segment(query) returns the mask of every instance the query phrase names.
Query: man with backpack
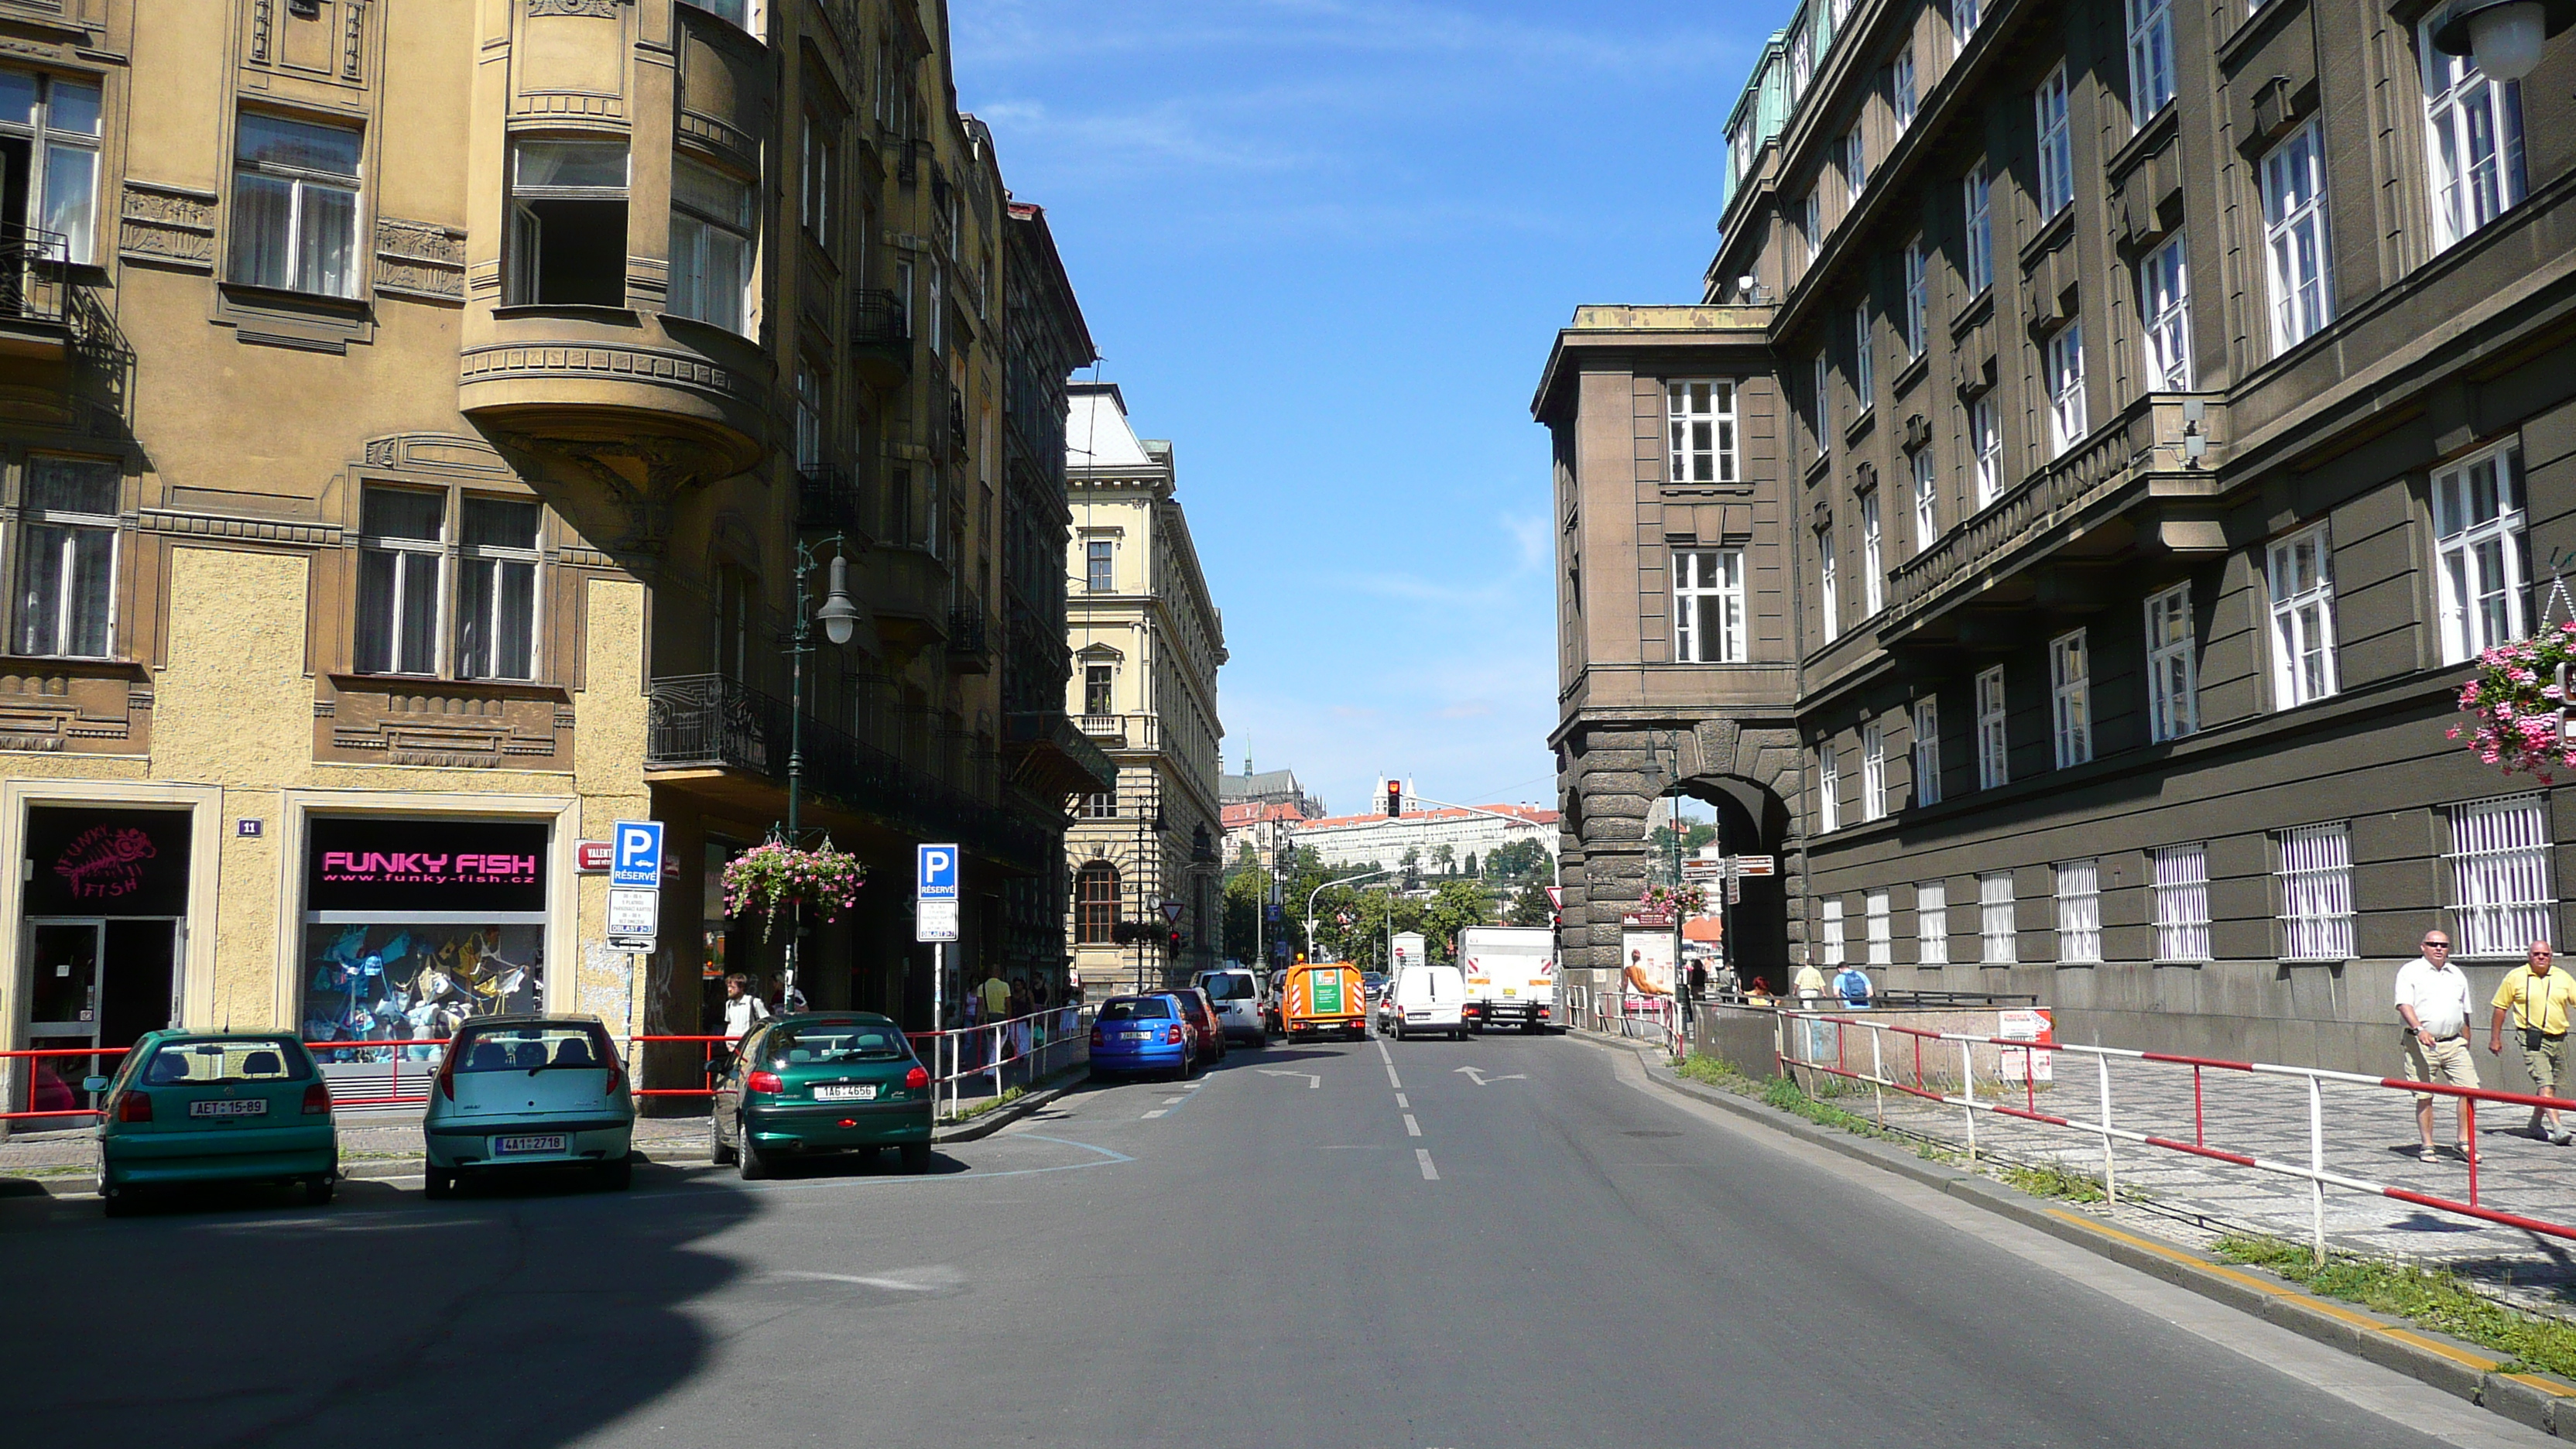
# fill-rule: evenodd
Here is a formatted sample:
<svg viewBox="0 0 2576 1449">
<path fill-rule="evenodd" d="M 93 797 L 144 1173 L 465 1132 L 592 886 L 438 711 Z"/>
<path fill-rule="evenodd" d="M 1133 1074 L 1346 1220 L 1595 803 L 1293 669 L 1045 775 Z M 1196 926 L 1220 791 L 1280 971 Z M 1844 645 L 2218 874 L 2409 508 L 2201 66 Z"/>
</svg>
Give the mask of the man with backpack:
<svg viewBox="0 0 2576 1449">
<path fill-rule="evenodd" d="M 1854 1011 L 1870 1009 L 1874 993 L 1872 984 L 1864 971 L 1858 965 L 1846 964 L 1833 980 L 1833 988 L 1844 1009 Z"/>
</svg>

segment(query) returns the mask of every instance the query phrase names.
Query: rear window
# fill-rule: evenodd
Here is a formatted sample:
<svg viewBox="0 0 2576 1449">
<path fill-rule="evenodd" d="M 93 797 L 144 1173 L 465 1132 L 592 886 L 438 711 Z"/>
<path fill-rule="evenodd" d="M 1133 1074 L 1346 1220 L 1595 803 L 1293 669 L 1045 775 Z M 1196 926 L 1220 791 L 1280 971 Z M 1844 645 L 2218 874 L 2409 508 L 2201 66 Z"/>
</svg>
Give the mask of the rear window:
<svg viewBox="0 0 2576 1449">
<path fill-rule="evenodd" d="M 240 1084 L 307 1080 L 313 1072 L 306 1054 L 281 1041 L 181 1041 L 162 1044 L 142 1068 L 140 1086 Z"/>
<path fill-rule="evenodd" d="M 551 1067 L 597 1068 L 614 1060 L 604 1030 L 595 1024 L 565 1023 L 463 1028 L 449 1050 L 457 1055 L 456 1069 L 461 1072 L 530 1071 Z"/>
<path fill-rule="evenodd" d="M 1219 1001 L 1251 999 L 1258 994 L 1253 979 L 1248 973 L 1226 973 L 1207 977 L 1201 984 L 1211 999 Z"/>
<path fill-rule="evenodd" d="M 908 1059 L 910 1050 L 900 1031 L 890 1024 L 850 1023 L 828 1023 L 776 1028 L 767 1039 L 767 1061 L 776 1065 L 833 1064 Z"/>
<path fill-rule="evenodd" d="M 1102 1021 L 1139 1020 L 1151 1019 L 1168 1020 L 1174 1015 L 1172 1002 L 1165 998 L 1130 998 L 1114 999 L 1104 1004 L 1096 1020 Z"/>
</svg>

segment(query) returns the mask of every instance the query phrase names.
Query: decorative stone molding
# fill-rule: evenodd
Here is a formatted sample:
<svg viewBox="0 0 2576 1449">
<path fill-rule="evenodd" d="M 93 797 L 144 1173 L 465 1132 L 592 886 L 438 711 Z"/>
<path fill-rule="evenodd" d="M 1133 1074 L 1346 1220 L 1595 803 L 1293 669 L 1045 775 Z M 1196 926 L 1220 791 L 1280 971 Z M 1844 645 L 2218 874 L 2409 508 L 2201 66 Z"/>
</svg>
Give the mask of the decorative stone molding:
<svg viewBox="0 0 2576 1449">
<path fill-rule="evenodd" d="M 755 405 L 761 401 L 745 379 L 705 359 L 678 354 L 608 346 L 513 346 L 486 347 L 465 353 L 460 362 L 460 381 L 467 383 L 515 378 L 603 378 L 664 383 L 696 388 Z"/>
<path fill-rule="evenodd" d="M 119 250 L 127 258 L 211 272 L 215 255 L 215 221 L 218 199 L 214 193 L 129 179 L 124 182 L 119 235 Z"/>
<path fill-rule="evenodd" d="M 569 743 L 569 712 L 560 708 L 551 691 L 520 686 L 492 686 L 332 676 L 333 708 L 327 715 L 317 708 L 317 751 L 327 758 L 380 759 L 390 763 L 448 768 L 536 767 L 556 760 Z"/>
<path fill-rule="evenodd" d="M 514 476 L 514 471 L 498 450 L 479 438 L 439 433 L 396 434 L 367 440 L 362 460 L 367 467 L 415 472 L 502 474 Z"/>
<path fill-rule="evenodd" d="M 378 289 L 460 301 L 464 298 L 465 233 L 459 229 L 380 216 L 375 223 L 375 246 L 378 257 L 376 284 Z"/>
<path fill-rule="evenodd" d="M 54 661 L 12 660 L 0 666 L 0 751 L 129 755 L 148 748 L 152 692 L 136 666 L 116 661 Z"/>
<path fill-rule="evenodd" d="M 546 90 L 526 92 L 516 97 L 513 103 L 514 113 L 522 115 L 591 117 L 615 119 L 624 115 L 622 97 L 614 94 L 589 91 Z"/>
<path fill-rule="evenodd" d="M 550 16 L 569 16 L 616 19 L 620 9 L 633 0 L 525 0 L 525 14 L 531 18 Z"/>
<path fill-rule="evenodd" d="M 139 513 L 138 529 L 147 533 L 240 540 L 307 547 L 337 547 L 342 540 L 342 530 L 336 525 L 288 522 L 176 510 L 146 508 Z"/>
<path fill-rule="evenodd" d="M 679 135 L 734 157 L 756 164 L 760 152 L 758 143 L 753 137 L 720 119 L 697 112 L 684 109 L 679 113 L 678 128 Z"/>
</svg>

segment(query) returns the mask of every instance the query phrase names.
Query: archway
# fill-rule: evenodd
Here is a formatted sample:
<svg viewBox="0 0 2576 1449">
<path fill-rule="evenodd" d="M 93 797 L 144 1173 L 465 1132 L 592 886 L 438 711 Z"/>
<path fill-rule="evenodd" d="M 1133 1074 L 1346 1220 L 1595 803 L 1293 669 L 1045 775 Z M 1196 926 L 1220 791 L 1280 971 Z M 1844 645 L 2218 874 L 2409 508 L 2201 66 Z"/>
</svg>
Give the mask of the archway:
<svg viewBox="0 0 2576 1449">
<path fill-rule="evenodd" d="M 1739 982 L 1749 989 L 1758 978 L 1774 991 L 1788 988 L 1791 975 L 1786 849 L 1792 830 L 1791 811 L 1776 793 L 1754 782 L 1731 776 L 1702 775 L 1685 778 L 1675 786 L 1674 795 L 1707 808 L 1699 813 L 1684 807 L 1683 818 L 1703 816 L 1712 820 L 1720 853 L 1740 857 L 1768 857 L 1772 873 L 1743 877 L 1738 884 L 1737 899 L 1726 905 L 1722 913 L 1725 959 L 1735 967 Z"/>
</svg>

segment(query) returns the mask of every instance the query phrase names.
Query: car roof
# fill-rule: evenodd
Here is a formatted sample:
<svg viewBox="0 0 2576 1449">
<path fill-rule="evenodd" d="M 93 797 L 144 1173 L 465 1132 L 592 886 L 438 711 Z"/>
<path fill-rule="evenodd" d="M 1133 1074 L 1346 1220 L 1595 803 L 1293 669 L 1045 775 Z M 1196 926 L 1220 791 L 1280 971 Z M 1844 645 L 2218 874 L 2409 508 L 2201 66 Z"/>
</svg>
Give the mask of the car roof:
<svg viewBox="0 0 2576 1449">
<path fill-rule="evenodd" d="M 460 1029 L 501 1026 L 562 1025 L 602 1025 L 602 1019 L 594 1013 L 501 1013 L 473 1016 L 461 1025 Z"/>
<path fill-rule="evenodd" d="M 195 1030 L 180 1028 L 160 1028 L 149 1031 L 138 1037 L 132 1049 L 137 1051 L 171 1041 L 202 1041 L 287 1042 L 302 1045 L 293 1033 L 285 1030 L 255 1031 Z"/>
<path fill-rule="evenodd" d="M 773 1016 L 770 1020 L 773 1025 L 839 1024 L 874 1024 L 895 1025 L 892 1019 L 880 1013 L 856 1011 L 808 1011 Z"/>
</svg>

